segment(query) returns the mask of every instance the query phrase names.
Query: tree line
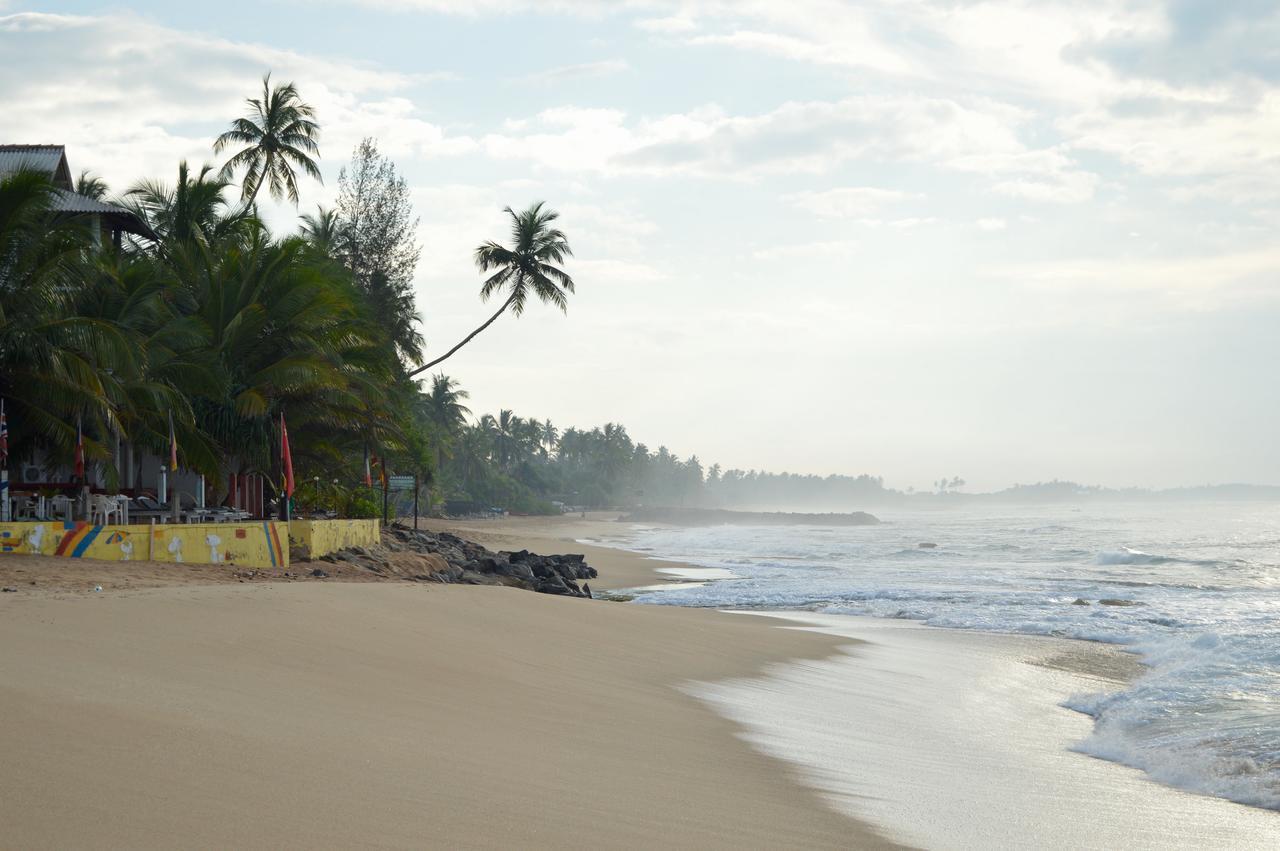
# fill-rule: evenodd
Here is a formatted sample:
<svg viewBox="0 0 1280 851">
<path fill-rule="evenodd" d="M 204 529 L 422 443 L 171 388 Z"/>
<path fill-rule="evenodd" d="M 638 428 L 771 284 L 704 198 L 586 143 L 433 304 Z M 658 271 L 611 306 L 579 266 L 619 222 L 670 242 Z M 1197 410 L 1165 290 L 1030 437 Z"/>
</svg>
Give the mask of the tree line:
<svg viewBox="0 0 1280 851">
<path fill-rule="evenodd" d="M 92 174 L 81 173 L 76 192 L 133 211 L 156 238 L 131 237 L 114 246 L 91 219 L 59 214 L 60 190 L 45 172 L 23 169 L 0 176 L 0 390 L 10 425 L 9 455 L 14 461 L 41 453 L 56 465 L 68 466 L 81 434 L 87 461 L 98 466 L 111 487 L 122 479 L 113 450 L 117 440 L 165 457 L 172 417 L 181 466 L 224 486 L 229 473 L 264 473 L 278 483 L 279 417 L 287 413 L 294 464 L 302 481 L 353 483 L 363 479 L 364 458 L 372 453 L 380 469 L 419 472 L 428 477 L 441 455 L 433 449 L 424 391 L 414 378 L 428 363 L 411 281 L 421 253 L 406 183 L 372 139 L 364 139 L 338 177 L 338 206 L 301 216 L 294 232 L 271 233 L 256 206 L 263 193 L 298 204 L 304 179 L 320 180 L 320 124 L 292 83 L 273 85 L 269 74 L 241 117 L 213 142 L 213 152 L 234 151 L 221 168 L 178 163 L 173 181 L 145 178 L 117 193 Z M 507 311 L 519 316 L 532 297 L 565 310 L 574 280 L 558 266 L 572 253 L 551 209 L 539 203 L 520 213 L 509 209 L 511 242 L 484 241 L 475 251 L 476 268 L 487 274 L 479 294 L 502 299 L 502 308 L 446 357 Z"/>
</svg>

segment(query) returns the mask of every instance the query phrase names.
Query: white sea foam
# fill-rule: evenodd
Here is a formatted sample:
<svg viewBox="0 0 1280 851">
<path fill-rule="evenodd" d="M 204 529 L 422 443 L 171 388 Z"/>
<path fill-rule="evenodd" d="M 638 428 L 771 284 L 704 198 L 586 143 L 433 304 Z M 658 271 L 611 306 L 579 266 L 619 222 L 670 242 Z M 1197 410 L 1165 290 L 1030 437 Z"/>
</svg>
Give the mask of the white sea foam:
<svg viewBox="0 0 1280 851">
<path fill-rule="evenodd" d="M 1052 849 L 1248 849 L 1280 847 L 1280 815 L 1148 782 L 1140 773 L 1073 752 L 1070 747 L 1091 728 L 1090 719 L 1060 706 L 1075 689 L 1099 689 L 1100 681 L 1044 664 L 1026 664 L 1072 654 L 1071 642 L 1040 637 L 1015 637 L 973 632 L 945 633 L 899 622 L 806 614 L 794 618 L 824 631 L 869 641 L 831 659 L 774 666 L 762 677 L 691 686 L 690 691 L 745 728 L 749 742 L 766 753 L 794 764 L 806 781 L 824 792 L 836 808 L 880 825 L 893 839 L 927 849 L 1037 848 Z"/>
<path fill-rule="evenodd" d="M 1128 689 L 1103 696 L 1075 695 L 1069 705 L 1095 718 L 1091 733 L 1075 744 L 1081 751 L 1142 769 L 1160 782 L 1261 807 L 1280 809 L 1280 593 L 1280 505 L 1087 508 L 1063 524 L 1052 509 L 1013 509 L 998 513 L 967 511 L 885 516 L 881 526 L 815 530 L 776 527 L 717 527 L 710 529 L 648 529 L 632 540 L 659 555 L 732 572 L 736 579 L 641 596 L 638 602 L 728 608 L 801 609 L 826 613 L 917 620 L 933 626 L 1067 637 L 1121 644 L 1141 656 L 1151 669 Z M 938 549 L 918 550 L 917 541 L 938 542 Z"/>
</svg>

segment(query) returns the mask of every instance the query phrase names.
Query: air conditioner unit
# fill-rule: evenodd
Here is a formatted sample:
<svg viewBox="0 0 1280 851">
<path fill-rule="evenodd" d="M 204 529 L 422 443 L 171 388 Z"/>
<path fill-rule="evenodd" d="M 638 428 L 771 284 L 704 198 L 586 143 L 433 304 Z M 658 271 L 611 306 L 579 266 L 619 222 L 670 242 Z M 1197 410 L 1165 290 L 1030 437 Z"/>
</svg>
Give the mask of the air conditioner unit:
<svg viewBox="0 0 1280 851">
<path fill-rule="evenodd" d="M 43 477 L 43 469 L 35 465 L 27 465 L 22 468 L 22 481 L 26 483 L 33 483 L 42 481 Z"/>
</svg>

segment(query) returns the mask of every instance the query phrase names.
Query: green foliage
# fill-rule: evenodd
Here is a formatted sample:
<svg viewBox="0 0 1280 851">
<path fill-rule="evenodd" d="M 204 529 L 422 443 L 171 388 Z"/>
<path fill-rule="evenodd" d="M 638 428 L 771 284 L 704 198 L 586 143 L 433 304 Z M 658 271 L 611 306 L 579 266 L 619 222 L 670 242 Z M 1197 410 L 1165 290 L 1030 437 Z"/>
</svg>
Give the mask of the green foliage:
<svg viewBox="0 0 1280 851">
<path fill-rule="evenodd" d="M 141 179 L 118 200 L 146 223 L 157 239 L 129 238 L 118 247 L 103 239 L 97 219 L 68 217 L 54 209 L 58 191 L 44 173 L 20 172 L 0 176 L 0 390 L 11 425 L 10 448 L 15 461 L 40 449 L 56 464 L 69 466 L 79 422 L 83 427 L 87 454 L 111 482 L 120 476 L 112 461 L 117 440 L 161 456 L 167 451 L 170 417 L 179 443 L 179 465 L 224 483 L 230 474 L 260 473 L 279 483 L 279 417 L 287 415 L 300 513 L 335 511 L 355 518 L 381 516 L 382 492 L 362 485 L 365 453 L 379 456 L 388 471 L 417 474 L 438 500 L 460 494 L 527 513 L 554 513 L 550 499 L 568 487 L 553 453 L 560 434 L 554 426 L 506 413 L 491 425 L 468 426 L 467 394 L 448 376 L 436 375 L 424 392 L 404 366 L 421 362 L 421 340 L 411 282 L 419 251 L 407 184 L 367 138 L 340 179 L 338 208 L 303 216 L 297 234 L 271 234 L 253 204 L 264 184 L 273 196 L 298 202 L 297 170 L 318 178 L 315 113 L 292 84 L 272 85 L 268 74 L 248 111 L 214 142 L 214 149 L 239 148 L 220 170 L 178 163 L 175 181 Z M 489 273 L 481 295 L 507 293 L 503 308 L 520 314 L 530 293 L 563 309 L 574 281 L 557 267 L 570 253 L 566 236 L 552 225 L 558 215 L 540 204 L 512 216 L 512 247 L 487 242 L 475 251 L 478 266 Z M 109 187 L 86 172 L 76 186 L 91 198 L 106 199 Z M 238 200 L 230 179 L 242 174 Z"/>
<path fill-rule="evenodd" d="M 299 200 L 295 168 L 301 169 L 319 182 L 322 178 L 314 157 L 318 157 L 319 126 L 314 120 L 314 109 L 301 100 L 293 82 L 271 87 L 269 73 L 264 76 L 262 97 L 247 99 L 248 114 L 233 121 L 230 129 L 221 134 L 214 143 L 214 151 L 219 152 L 232 145 L 245 146 L 225 163 L 218 177 L 226 181 L 237 171 L 243 169 L 242 198 L 248 206 L 252 204 L 264 183 L 277 201 L 286 195 L 295 206 Z"/>
</svg>

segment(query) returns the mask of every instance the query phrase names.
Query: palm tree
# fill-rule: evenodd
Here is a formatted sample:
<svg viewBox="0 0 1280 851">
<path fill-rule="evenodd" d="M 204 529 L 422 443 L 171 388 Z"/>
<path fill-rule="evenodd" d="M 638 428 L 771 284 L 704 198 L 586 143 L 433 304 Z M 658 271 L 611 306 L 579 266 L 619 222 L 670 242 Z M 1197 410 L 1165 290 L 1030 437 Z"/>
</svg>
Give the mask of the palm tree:
<svg viewBox="0 0 1280 851">
<path fill-rule="evenodd" d="M 333 257 L 341 237 L 342 224 L 338 211 L 332 208 L 327 209 L 318 204 L 315 214 L 304 214 L 300 216 L 301 222 L 300 233 L 313 248 L 327 256 Z"/>
<path fill-rule="evenodd" d="M 263 97 L 247 99 L 249 114 L 232 122 L 231 128 L 220 135 L 214 143 L 215 154 L 234 144 L 242 144 L 246 146 L 228 160 L 219 174 L 228 180 L 237 169 L 245 168 L 241 197 L 251 206 L 264 182 L 269 186 L 270 195 L 278 200 L 286 194 L 296 206 L 299 201 L 294 167 L 298 167 L 322 183 L 322 176 L 312 156 L 320 156 L 316 141 L 320 127 L 314 120 L 314 109 L 302 101 L 292 82 L 271 88 L 269 72 L 263 79 Z"/>
<path fill-rule="evenodd" d="M 142 180 L 127 192 L 126 196 L 134 210 L 147 221 L 166 247 L 196 243 L 207 247 L 218 238 L 244 225 L 249 219 L 246 209 L 229 210 L 223 194 L 229 183 L 219 176 L 212 176 L 213 166 L 204 164 L 195 176 L 191 176 L 188 163 L 184 160 L 179 165 L 177 183 L 172 187 L 158 180 Z"/>
<path fill-rule="evenodd" d="M 540 441 L 544 448 L 543 456 L 555 451 L 559 435 L 558 429 L 553 424 L 551 420 L 547 419 L 542 424 Z"/>
<path fill-rule="evenodd" d="M 76 181 L 74 189 L 76 194 L 99 201 L 105 200 L 109 191 L 107 184 L 102 178 L 92 174 L 87 170 L 82 170 Z"/>
<path fill-rule="evenodd" d="M 461 389 L 458 382 L 441 373 L 432 377 L 431 391 L 424 396 L 425 408 L 428 419 L 445 433 L 451 435 L 458 433 L 471 413 L 470 409 L 463 404 L 463 400 L 469 398 L 469 393 Z"/>
<path fill-rule="evenodd" d="M 530 291 L 545 303 L 567 310 L 566 294 L 576 290 L 572 278 L 553 263 L 563 263 L 572 253 L 565 234 L 551 225 L 560 215 L 553 210 L 544 209 L 544 202 L 537 202 L 519 214 L 507 207 L 503 210 L 512 219 L 512 247 L 508 248 L 489 240 L 474 251 L 475 263 L 482 272 L 497 271 L 481 285 L 481 298 L 486 301 L 494 294 L 506 290 L 509 294 L 498 311 L 445 354 L 410 372 L 410 376 L 426 370 L 447 359 L 495 321 L 509 308 L 517 317 L 521 315 Z"/>
<path fill-rule="evenodd" d="M 0 396 L 8 402 L 10 419 L 24 424 L 28 433 L 70 455 L 77 418 L 83 418 L 87 430 L 100 434 L 119 427 L 120 407 L 126 403 L 120 377 L 136 372 L 136 352 L 127 335 L 111 320 L 81 314 L 79 302 L 93 285 L 91 230 L 81 221 L 54 218 L 57 191 L 46 175 L 29 170 L 0 176 L 0 314 Z M 89 446 L 91 454 L 101 454 L 97 444 Z"/>
</svg>

